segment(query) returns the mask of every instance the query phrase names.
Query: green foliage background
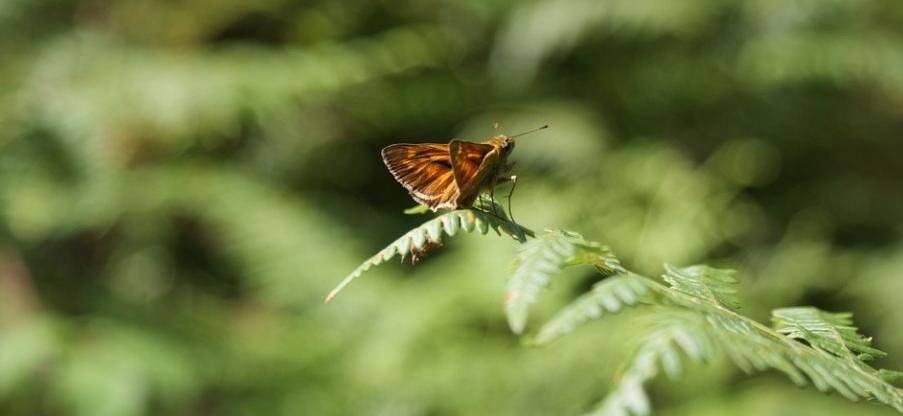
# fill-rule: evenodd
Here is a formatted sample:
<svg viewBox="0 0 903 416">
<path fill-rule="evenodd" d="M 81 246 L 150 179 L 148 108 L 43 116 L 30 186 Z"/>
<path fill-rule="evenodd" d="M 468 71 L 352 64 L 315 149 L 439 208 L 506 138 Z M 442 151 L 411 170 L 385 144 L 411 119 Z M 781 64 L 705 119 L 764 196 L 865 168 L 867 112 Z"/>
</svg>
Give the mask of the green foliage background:
<svg viewBox="0 0 903 416">
<path fill-rule="evenodd" d="M 532 228 L 568 228 L 609 245 L 633 271 L 660 276 L 662 262 L 737 268 L 743 313 L 764 322 L 773 308 L 802 305 L 855 313 L 857 325 L 889 354 L 877 367 L 903 369 L 903 345 L 899 301 L 903 288 L 903 4 L 878 0 L 698 0 L 370 1 L 45 1 L 7 0 L 0 4 L 0 413 L 13 415 L 288 414 L 343 415 L 580 414 L 612 388 L 611 376 L 649 322 L 640 311 L 606 317 L 544 349 L 525 348 L 507 327 L 502 306 L 505 283 L 518 247 L 508 239 L 469 235 L 454 239 L 415 267 L 388 264 L 370 271 L 327 307 L 321 301 L 329 289 L 363 260 L 424 219 L 400 214 L 412 201 L 383 168 L 377 151 L 390 142 L 487 138 L 494 120 L 509 134 L 548 122 L 553 128 L 521 139 L 514 155 L 520 180 L 513 206 L 518 221 Z M 894 414 L 891 408 L 859 404 L 794 387 L 776 372 L 746 376 L 721 359 L 710 366 L 693 366 L 678 384 L 660 380 L 650 386 L 656 411 L 666 415 L 746 414 Z M 531 322 L 542 321 L 597 280 L 592 270 L 567 270 L 531 312 Z"/>
</svg>

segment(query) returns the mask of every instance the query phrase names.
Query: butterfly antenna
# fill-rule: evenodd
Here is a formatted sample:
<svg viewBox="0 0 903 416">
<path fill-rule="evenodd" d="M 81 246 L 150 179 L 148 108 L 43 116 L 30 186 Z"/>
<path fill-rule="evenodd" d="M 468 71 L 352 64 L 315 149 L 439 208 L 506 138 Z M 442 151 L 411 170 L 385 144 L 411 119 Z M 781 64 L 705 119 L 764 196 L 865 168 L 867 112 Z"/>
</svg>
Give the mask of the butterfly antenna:
<svg viewBox="0 0 903 416">
<path fill-rule="evenodd" d="M 550 126 L 546 124 L 536 128 L 520 133 L 513 135 L 507 137 L 512 138 L 513 138 L 521 136 L 541 130 L 545 129 L 549 127 Z"/>
</svg>

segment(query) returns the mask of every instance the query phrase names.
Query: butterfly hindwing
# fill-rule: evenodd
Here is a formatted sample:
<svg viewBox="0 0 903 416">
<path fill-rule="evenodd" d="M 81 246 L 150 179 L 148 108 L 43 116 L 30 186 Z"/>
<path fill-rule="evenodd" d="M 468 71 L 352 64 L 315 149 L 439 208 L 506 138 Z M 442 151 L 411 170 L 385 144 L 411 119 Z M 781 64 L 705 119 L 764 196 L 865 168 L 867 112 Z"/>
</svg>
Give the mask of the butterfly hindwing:
<svg viewBox="0 0 903 416">
<path fill-rule="evenodd" d="M 407 189 L 414 200 L 425 205 L 434 211 L 442 208 L 457 209 L 457 200 L 459 193 L 449 154 L 449 146 L 444 144 L 396 144 L 387 147 L 382 150 L 383 161 L 397 181 Z"/>
</svg>

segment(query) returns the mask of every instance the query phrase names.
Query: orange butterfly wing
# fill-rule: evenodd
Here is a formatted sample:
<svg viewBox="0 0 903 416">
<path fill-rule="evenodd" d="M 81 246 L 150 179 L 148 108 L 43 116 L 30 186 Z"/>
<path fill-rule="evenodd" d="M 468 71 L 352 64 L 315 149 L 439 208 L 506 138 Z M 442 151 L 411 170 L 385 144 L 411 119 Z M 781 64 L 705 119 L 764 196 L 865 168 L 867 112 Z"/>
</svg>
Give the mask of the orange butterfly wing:
<svg viewBox="0 0 903 416">
<path fill-rule="evenodd" d="M 480 190 L 482 178 L 491 172 L 481 172 L 480 169 L 487 157 L 496 147 L 491 145 L 469 142 L 455 139 L 451 141 L 448 146 L 451 164 L 457 186 L 460 194 L 459 201 L 467 205 L 470 199 L 474 197 Z"/>
<path fill-rule="evenodd" d="M 455 181 L 455 174 L 452 168 L 449 152 L 449 146 L 444 144 L 395 144 L 382 149 L 382 157 L 385 164 L 391 173 L 399 183 L 407 189 L 414 200 L 429 207 L 433 211 L 443 208 L 456 209 L 459 191 Z"/>
</svg>

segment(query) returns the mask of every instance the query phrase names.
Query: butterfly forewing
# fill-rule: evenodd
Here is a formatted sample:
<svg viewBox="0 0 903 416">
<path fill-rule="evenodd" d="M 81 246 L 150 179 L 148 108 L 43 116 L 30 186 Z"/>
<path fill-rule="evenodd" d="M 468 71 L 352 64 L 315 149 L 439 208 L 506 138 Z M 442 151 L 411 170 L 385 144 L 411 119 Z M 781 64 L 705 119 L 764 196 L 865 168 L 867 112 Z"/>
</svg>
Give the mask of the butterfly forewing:
<svg viewBox="0 0 903 416">
<path fill-rule="evenodd" d="M 449 144 L 450 160 L 459 192 L 458 203 L 465 205 L 469 205 L 474 197 L 478 194 L 486 176 L 494 174 L 493 169 L 497 164 L 498 154 L 495 145 L 476 143 L 458 140 L 452 140 Z"/>
<path fill-rule="evenodd" d="M 449 144 L 449 153 L 451 164 L 455 177 L 459 189 L 464 189 L 471 183 L 477 174 L 482 163 L 487 154 L 495 148 L 490 145 L 463 141 L 459 140 L 452 140 Z"/>
<path fill-rule="evenodd" d="M 397 181 L 407 189 L 414 200 L 425 205 L 434 211 L 443 208 L 457 209 L 458 188 L 455 182 L 455 176 L 451 163 L 448 144 L 397 144 L 386 147 L 382 151 L 383 161 Z"/>
</svg>

